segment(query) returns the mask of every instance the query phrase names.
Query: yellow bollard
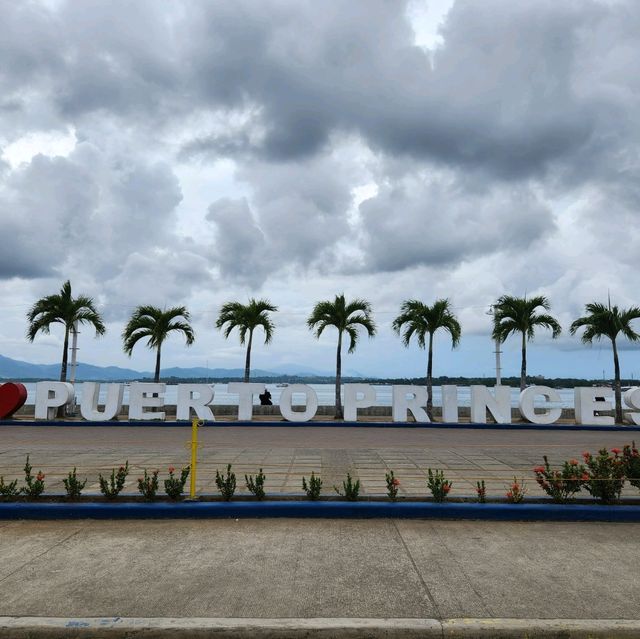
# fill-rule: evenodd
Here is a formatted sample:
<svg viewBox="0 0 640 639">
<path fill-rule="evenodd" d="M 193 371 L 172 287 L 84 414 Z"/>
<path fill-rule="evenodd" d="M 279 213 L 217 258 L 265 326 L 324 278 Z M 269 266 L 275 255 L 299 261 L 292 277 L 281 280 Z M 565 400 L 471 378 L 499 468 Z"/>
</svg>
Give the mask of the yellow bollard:
<svg viewBox="0 0 640 639">
<path fill-rule="evenodd" d="M 190 485 L 190 498 L 194 500 L 196 493 L 196 483 L 197 461 L 198 437 L 198 427 L 204 423 L 204 420 L 199 420 L 196 416 L 192 420 L 191 447 Z"/>
</svg>

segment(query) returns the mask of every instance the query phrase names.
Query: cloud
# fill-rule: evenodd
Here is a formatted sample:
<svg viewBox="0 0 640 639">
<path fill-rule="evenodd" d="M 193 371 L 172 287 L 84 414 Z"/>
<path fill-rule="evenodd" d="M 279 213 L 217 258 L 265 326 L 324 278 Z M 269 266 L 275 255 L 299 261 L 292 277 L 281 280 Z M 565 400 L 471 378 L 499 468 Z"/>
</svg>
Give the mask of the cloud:
<svg viewBox="0 0 640 639">
<path fill-rule="evenodd" d="M 546 234 L 553 232 L 554 221 L 550 211 L 527 187 L 503 188 L 496 186 L 479 191 L 467 188 L 463 181 L 453 176 L 410 176 L 384 188 L 376 196 L 360 204 L 367 269 L 394 271 L 418 265 L 445 267 L 472 260 L 484 254 L 523 251 Z"/>
<path fill-rule="evenodd" d="M 586 300 L 603 299 L 609 289 L 622 306 L 638 302 L 633 274 L 638 271 L 640 184 L 640 80 L 634 71 L 640 52 L 640 4 L 591 0 L 521 2 L 456 0 L 439 26 L 413 30 L 414 8 L 403 2 L 335 0 L 214 3 L 196 0 L 161 3 L 149 0 L 124 5 L 98 0 L 75 2 L 0 3 L 0 22 L 6 27 L 0 50 L 4 64 L 0 84 L 0 146 L 3 152 L 28 147 L 26 163 L 0 161 L 0 288 L 14 297 L 16 277 L 35 295 L 53 291 L 66 276 L 99 299 L 112 321 L 122 320 L 137 303 L 208 305 L 206 313 L 221 299 L 274 290 L 298 313 L 335 291 L 368 296 L 390 317 L 405 297 L 452 297 L 469 333 L 487 332 L 486 306 L 501 294 L 545 293 L 565 325 L 581 311 Z M 69 137 L 69 150 L 39 142 Z M 294 334 L 297 347 L 304 343 L 304 331 Z"/>
</svg>

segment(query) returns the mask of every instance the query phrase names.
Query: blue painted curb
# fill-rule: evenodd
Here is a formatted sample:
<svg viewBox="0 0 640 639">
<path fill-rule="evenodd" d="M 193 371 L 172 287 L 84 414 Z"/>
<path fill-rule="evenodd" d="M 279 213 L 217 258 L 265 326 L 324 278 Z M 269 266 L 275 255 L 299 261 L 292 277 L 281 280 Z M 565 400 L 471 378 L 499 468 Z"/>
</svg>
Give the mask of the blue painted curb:
<svg viewBox="0 0 640 639">
<path fill-rule="evenodd" d="M 260 518 L 341 518 L 464 519 L 499 521 L 588 521 L 611 522 L 640 522 L 640 506 L 618 505 L 614 506 L 571 504 L 501 504 L 413 502 L 408 503 L 394 502 L 299 501 L 142 503 L 124 502 L 104 503 L 0 503 L 0 520 L 34 519 L 41 520 L 74 519 L 157 519 Z"/>
<path fill-rule="evenodd" d="M 443 423 L 387 422 L 346 422 L 333 420 L 329 421 L 297 422 L 293 421 L 225 421 L 205 422 L 204 427 L 210 428 L 221 427 L 273 427 L 318 428 L 401 428 L 424 429 L 463 429 L 486 430 L 525 430 L 548 431 L 609 431 L 640 432 L 640 426 L 625 426 L 579 425 L 561 424 L 539 425 L 526 423 L 520 424 Z M 150 427 L 161 428 L 176 427 L 191 428 L 191 422 L 185 421 L 162 421 L 158 420 L 130 421 L 106 421 L 98 422 L 62 420 L 0 420 L 0 426 L 14 426 L 37 427 L 47 426 L 60 427 L 78 427 L 89 428 L 98 427 L 131 428 Z"/>
</svg>

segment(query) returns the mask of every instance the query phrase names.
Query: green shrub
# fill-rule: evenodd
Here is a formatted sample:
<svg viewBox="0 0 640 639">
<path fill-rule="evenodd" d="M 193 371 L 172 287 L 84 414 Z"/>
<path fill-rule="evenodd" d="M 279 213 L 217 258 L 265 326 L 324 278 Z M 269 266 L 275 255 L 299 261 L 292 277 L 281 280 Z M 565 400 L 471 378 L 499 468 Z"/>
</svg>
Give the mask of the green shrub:
<svg viewBox="0 0 640 639">
<path fill-rule="evenodd" d="M 631 485 L 640 489 L 640 454 L 635 444 L 634 440 L 631 445 L 625 445 L 623 449 L 623 455 L 625 467 L 625 476 Z"/>
<path fill-rule="evenodd" d="M 525 484 L 523 480 L 518 481 L 515 476 L 512 483 L 508 489 L 505 496 L 508 502 L 516 504 L 522 502 L 527 491 Z"/>
<path fill-rule="evenodd" d="M 538 466 L 533 469 L 537 482 L 540 486 L 554 501 L 562 503 L 573 497 L 574 494 L 580 491 L 585 477 L 586 470 L 584 466 L 574 459 L 564 462 L 561 470 L 551 470 L 547 456 L 544 455 L 544 466 Z"/>
<path fill-rule="evenodd" d="M 583 485 L 592 496 L 604 503 L 612 503 L 619 499 L 625 480 L 625 461 L 620 449 L 612 448 L 610 455 L 606 448 L 602 448 L 595 457 L 589 452 L 582 453 L 586 466 L 585 478 Z"/>
<path fill-rule="evenodd" d="M 67 478 L 64 478 L 63 481 L 68 499 L 78 499 L 88 480 L 81 481 L 77 478 L 76 467 L 74 467 L 73 471 L 69 472 Z"/>
<path fill-rule="evenodd" d="M 12 482 L 5 483 L 3 476 L 0 476 L 0 499 L 7 500 L 16 497 L 20 494 L 20 490 L 17 488 L 18 480 L 10 481 Z"/>
<path fill-rule="evenodd" d="M 235 473 L 231 472 L 232 465 L 228 463 L 227 468 L 226 476 L 224 476 L 216 469 L 216 485 L 225 501 L 230 501 L 234 494 L 236 489 L 236 478 Z"/>
<path fill-rule="evenodd" d="M 29 456 L 27 456 L 24 469 L 26 486 L 22 488 L 22 491 L 28 499 L 36 499 L 41 496 L 44 491 L 45 484 L 44 482 L 45 474 L 40 471 L 38 473 L 35 477 L 31 474 L 32 468 L 29 460 Z"/>
<path fill-rule="evenodd" d="M 175 467 L 171 466 L 169 468 L 169 478 L 164 480 L 164 486 L 165 492 L 170 499 L 176 501 L 182 497 L 187 479 L 190 473 L 190 466 L 182 468 L 180 477 L 175 477 Z"/>
<path fill-rule="evenodd" d="M 261 467 L 258 474 L 255 478 L 251 475 L 245 475 L 245 480 L 247 489 L 259 500 L 262 500 L 265 496 L 264 485 L 266 477 L 263 472 Z"/>
<path fill-rule="evenodd" d="M 349 472 L 347 475 L 347 479 L 342 482 L 342 486 L 343 490 L 341 492 L 338 487 L 334 486 L 336 493 L 350 501 L 355 501 L 358 499 L 360 488 L 360 481 L 359 479 L 354 482 Z"/>
<path fill-rule="evenodd" d="M 128 459 L 124 466 L 120 466 L 118 470 L 113 469 L 110 477 L 107 481 L 100 473 L 99 478 L 99 483 L 101 492 L 107 499 L 112 500 L 117 497 L 124 487 L 125 481 L 129 472 Z"/>
<path fill-rule="evenodd" d="M 308 498 L 312 500 L 316 500 L 320 497 L 322 486 L 322 480 L 319 476 L 315 476 L 313 470 L 310 477 L 308 483 L 303 475 L 302 482 L 302 487 L 306 494 Z"/>
<path fill-rule="evenodd" d="M 428 468 L 428 474 L 427 485 L 433 497 L 434 501 L 439 502 L 443 502 L 447 497 L 452 487 L 452 483 L 445 479 L 444 472 L 441 470 L 435 470 L 435 472 L 430 468 Z"/>
<path fill-rule="evenodd" d="M 394 475 L 394 470 L 390 470 L 385 473 L 385 477 L 387 489 L 387 495 L 392 501 L 396 501 L 400 483 L 400 482 Z"/>
<path fill-rule="evenodd" d="M 146 501 L 151 501 L 155 500 L 159 484 L 158 479 L 158 470 L 153 471 L 150 475 L 148 474 L 145 468 L 143 477 L 138 478 L 138 489 Z"/>
</svg>

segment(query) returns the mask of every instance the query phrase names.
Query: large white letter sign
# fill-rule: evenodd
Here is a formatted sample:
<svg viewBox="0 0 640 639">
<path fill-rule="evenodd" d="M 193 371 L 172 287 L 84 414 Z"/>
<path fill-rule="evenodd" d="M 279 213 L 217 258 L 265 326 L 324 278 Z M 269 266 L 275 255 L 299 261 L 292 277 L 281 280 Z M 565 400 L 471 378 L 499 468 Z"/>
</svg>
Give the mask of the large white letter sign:
<svg viewBox="0 0 640 639">
<path fill-rule="evenodd" d="M 162 383 L 139 383 L 138 382 L 130 384 L 129 395 L 129 419 L 134 420 L 165 420 L 165 412 L 161 411 L 153 412 L 144 410 L 147 408 L 160 408 L 164 406 L 164 395 L 166 384 Z"/>
<path fill-rule="evenodd" d="M 83 418 L 90 421 L 104 421 L 113 419 L 117 417 L 122 407 L 124 387 L 123 384 L 107 384 L 107 395 L 103 411 L 99 411 L 98 407 L 100 384 L 93 382 L 84 382 L 82 388 L 82 397 L 80 409 Z"/>
<path fill-rule="evenodd" d="M 507 424 L 511 423 L 511 414 L 510 387 L 504 386 L 498 386 L 494 388 L 495 396 L 491 394 L 489 390 L 486 386 L 478 385 L 471 385 L 471 421 L 477 423 L 486 424 L 486 415 L 487 409 L 498 424 Z"/>
<path fill-rule="evenodd" d="M 429 423 L 430 421 L 425 409 L 427 398 L 427 393 L 426 388 L 422 386 L 401 385 L 396 386 L 392 386 L 392 418 L 394 422 L 407 422 L 409 410 L 417 423 Z"/>
<path fill-rule="evenodd" d="M 625 404 L 631 409 L 636 411 L 640 411 L 640 388 L 631 388 L 624 392 L 623 396 Z M 627 415 L 630 417 L 634 424 L 640 425 L 640 412 L 632 412 Z"/>
<path fill-rule="evenodd" d="M 45 381 L 36 383 L 36 391 L 35 414 L 35 419 L 54 419 L 57 408 L 68 404 L 74 399 L 74 388 L 72 384 L 64 382 L 56 382 Z"/>
<path fill-rule="evenodd" d="M 561 398 L 558 392 L 551 388 L 542 386 L 531 386 L 522 391 L 519 398 L 519 406 L 521 414 L 527 421 L 536 424 L 550 424 L 555 423 L 561 416 L 563 410 L 559 407 L 552 408 L 547 406 L 543 407 L 543 412 L 539 413 L 535 413 L 535 399 L 538 395 L 544 397 L 546 402 L 550 402 L 561 403 Z"/>
<path fill-rule="evenodd" d="M 576 387 L 574 391 L 575 402 L 574 406 L 575 410 L 575 419 L 577 424 L 614 425 L 615 421 L 613 416 L 596 416 L 594 411 L 609 411 L 613 410 L 612 402 L 606 400 L 598 399 L 603 396 L 603 389 L 590 387 Z"/>
<path fill-rule="evenodd" d="M 344 417 L 345 421 L 357 421 L 357 408 L 369 408 L 374 405 L 376 398 L 376 394 L 374 388 L 368 384 L 344 384 Z"/>
<path fill-rule="evenodd" d="M 239 394 L 238 413 L 238 421 L 249 421 L 252 419 L 253 407 L 253 396 L 264 393 L 266 385 L 258 383 L 245 383 L 233 382 L 228 384 L 228 393 Z"/>
<path fill-rule="evenodd" d="M 444 385 L 441 387 L 442 399 L 442 418 L 444 423 L 458 423 L 459 416 L 457 385 Z"/>
<path fill-rule="evenodd" d="M 177 406 L 176 419 L 179 421 L 190 421 L 192 408 L 199 419 L 210 421 L 215 421 L 215 418 L 209 405 L 213 402 L 214 394 L 214 386 L 205 384 L 179 384 L 177 388 Z"/>
<path fill-rule="evenodd" d="M 288 421 L 301 421 L 303 422 L 311 420 L 316 414 L 318 406 L 318 401 L 317 394 L 310 386 L 302 384 L 292 384 L 285 388 L 281 393 L 279 403 L 281 415 Z M 292 399 L 293 393 L 301 393 L 305 395 L 305 402 L 306 406 L 304 411 L 294 411 L 292 407 Z"/>
</svg>

